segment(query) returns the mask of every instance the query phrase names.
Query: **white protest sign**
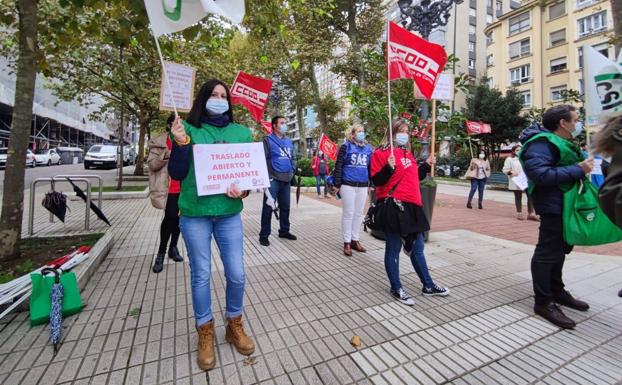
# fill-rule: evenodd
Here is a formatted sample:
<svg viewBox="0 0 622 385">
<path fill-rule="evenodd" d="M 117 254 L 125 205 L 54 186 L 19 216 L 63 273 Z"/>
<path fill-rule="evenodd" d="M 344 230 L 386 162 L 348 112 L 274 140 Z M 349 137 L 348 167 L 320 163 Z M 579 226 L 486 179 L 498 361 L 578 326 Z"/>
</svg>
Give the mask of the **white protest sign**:
<svg viewBox="0 0 622 385">
<path fill-rule="evenodd" d="M 270 187 L 269 177 L 262 143 L 242 143 L 238 144 L 215 144 L 193 145 L 193 153 L 196 183 L 198 196 L 214 195 L 226 193 L 228 187 L 233 183 L 237 184 L 238 189 L 242 191 Z"/>
<path fill-rule="evenodd" d="M 193 67 L 183 65 L 172 62 L 164 62 L 164 63 L 169 80 L 171 89 L 168 86 L 163 75 L 161 80 L 160 103 L 160 110 L 173 111 L 173 98 L 178 111 L 183 112 L 189 112 L 192 106 L 196 71 Z M 171 90 L 173 97 L 171 99 Z"/>
<path fill-rule="evenodd" d="M 523 172 L 518 175 L 519 176 L 513 177 L 511 178 L 514 183 L 519 189 L 523 191 L 527 189 L 528 187 L 528 179 L 525 173 Z"/>
<path fill-rule="evenodd" d="M 450 101 L 454 99 L 454 77 L 452 74 L 442 73 L 438 76 L 432 96 L 432 100 L 445 101 Z M 415 98 L 420 99 L 426 99 L 423 95 L 419 90 L 415 84 L 414 86 L 415 94 Z"/>
</svg>

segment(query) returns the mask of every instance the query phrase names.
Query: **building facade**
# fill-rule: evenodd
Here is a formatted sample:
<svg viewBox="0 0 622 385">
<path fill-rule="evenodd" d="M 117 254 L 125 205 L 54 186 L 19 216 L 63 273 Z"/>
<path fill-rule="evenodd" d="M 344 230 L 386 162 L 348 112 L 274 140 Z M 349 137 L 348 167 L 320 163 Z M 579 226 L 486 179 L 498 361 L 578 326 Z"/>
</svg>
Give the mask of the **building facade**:
<svg viewBox="0 0 622 385">
<path fill-rule="evenodd" d="M 565 91 L 574 90 L 583 95 L 583 60 L 582 53 L 584 45 L 590 45 L 605 56 L 614 60 L 615 49 L 609 42 L 613 27 L 611 8 L 611 0 L 569 0 L 542 2 L 538 0 L 524 1 L 521 7 L 503 15 L 484 30 L 488 41 L 487 52 L 487 68 L 486 72 L 490 85 L 502 91 L 515 87 L 522 95 L 525 109 L 534 108 L 546 108 L 557 103 L 561 103 L 564 98 Z"/>
</svg>

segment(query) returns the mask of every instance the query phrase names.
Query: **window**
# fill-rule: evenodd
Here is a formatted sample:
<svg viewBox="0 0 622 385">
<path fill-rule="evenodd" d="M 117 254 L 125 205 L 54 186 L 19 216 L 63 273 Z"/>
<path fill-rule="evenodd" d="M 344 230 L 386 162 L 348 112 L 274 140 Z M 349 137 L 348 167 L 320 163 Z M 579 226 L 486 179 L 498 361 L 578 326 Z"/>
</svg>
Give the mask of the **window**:
<svg viewBox="0 0 622 385">
<path fill-rule="evenodd" d="M 474 34 L 472 35 L 476 34 L 476 27 L 472 25 L 469 25 L 469 34 Z"/>
<path fill-rule="evenodd" d="M 493 60 L 493 55 L 491 54 L 490 53 L 487 57 L 486 62 L 488 67 L 492 66 L 494 65 Z"/>
<path fill-rule="evenodd" d="M 494 84 L 494 79 L 491 77 L 490 76 L 487 80 L 487 83 L 489 88 L 493 88 L 495 87 Z"/>
<path fill-rule="evenodd" d="M 496 8 L 495 6 L 497 16 L 500 16 L 498 15 L 502 14 L 502 8 L 503 4 L 502 1 L 496 1 Z"/>
<path fill-rule="evenodd" d="M 557 18 L 561 16 L 565 15 L 566 11 L 565 10 L 565 1 L 549 6 L 548 10 L 549 14 L 549 20 Z"/>
<path fill-rule="evenodd" d="M 562 29 L 557 31 L 549 33 L 550 41 L 550 46 L 553 47 L 563 44 L 566 42 L 566 29 Z"/>
<path fill-rule="evenodd" d="M 468 61 L 468 65 L 469 69 L 475 69 L 475 59 L 469 59 Z"/>
<path fill-rule="evenodd" d="M 567 68 L 567 62 L 566 57 L 564 57 L 560 58 L 554 59 L 550 61 L 550 73 L 554 73 L 562 71 L 565 71 Z"/>
<path fill-rule="evenodd" d="M 578 79 L 578 90 L 581 95 L 585 94 L 584 93 L 584 83 L 583 79 Z"/>
<path fill-rule="evenodd" d="M 551 101 L 559 101 L 564 99 L 565 94 L 566 90 L 566 86 L 565 85 L 563 86 L 553 87 L 550 89 L 551 93 Z"/>
<path fill-rule="evenodd" d="M 475 17 L 477 16 L 477 12 L 476 9 L 472 8 L 469 8 L 469 16 Z"/>
<path fill-rule="evenodd" d="M 509 19 L 509 34 L 512 35 L 519 33 L 526 30 L 530 28 L 530 15 L 529 11 Z"/>
<path fill-rule="evenodd" d="M 532 107 L 531 106 L 531 92 L 529 91 L 523 91 L 519 93 L 519 95 L 523 101 L 523 107 L 526 108 Z"/>
<path fill-rule="evenodd" d="M 495 0 L 487 0 L 487 7 L 492 9 L 493 7 L 493 1 Z"/>
<path fill-rule="evenodd" d="M 509 47 L 509 53 L 510 59 L 521 57 L 530 54 L 530 39 L 526 38 L 517 42 L 511 43 Z"/>
<path fill-rule="evenodd" d="M 493 23 L 493 16 L 488 14 L 486 16 L 486 24 L 488 25 Z"/>
<path fill-rule="evenodd" d="M 606 57 L 609 58 L 609 44 L 607 43 L 602 43 L 592 46 L 596 51 L 597 51 Z M 578 66 L 579 68 L 583 68 L 583 50 L 581 46 L 579 49 L 578 47 Z"/>
<path fill-rule="evenodd" d="M 469 42 L 469 52 L 475 52 L 475 43 L 473 42 Z"/>
<path fill-rule="evenodd" d="M 577 7 L 578 9 L 583 8 L 599 1 L 601 0 L 577 0 Z"/>
<path fill-rule="evenodd" d="M 528 82 L 530 79 L 530 65 L 529 64 L 510 69 L 510 76 L 511 84 L 519 84 Z"/>
<path fill-rule="evenodd" d="M 487 35 L 486 33 L 486 42 L 487 46 L 493 43 L 493 40 L 492 33 L 488 33 Z"/>
<path fill-rule="evenodd" d="M 578 34 L 579 38 L 601 31 L 605 29 L 607 24 L 606 15 L 606 10 L 598 13 L 582 18 L 578 20 Z"/>
</svg>

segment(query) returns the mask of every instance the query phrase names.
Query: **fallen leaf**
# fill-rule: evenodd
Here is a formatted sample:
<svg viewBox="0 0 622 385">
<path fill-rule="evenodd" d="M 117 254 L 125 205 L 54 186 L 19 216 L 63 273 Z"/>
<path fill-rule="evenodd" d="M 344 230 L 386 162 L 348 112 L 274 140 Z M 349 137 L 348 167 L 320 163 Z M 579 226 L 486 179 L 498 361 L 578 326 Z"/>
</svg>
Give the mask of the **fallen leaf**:
<svg viewBox="0 0 622 385">
<path fill-rule="evenodd" d="M 352 346 L 358 349 L 361 346 L 362 342 L 361 337 L 357 335 L 354 335 L 351 339 L 350 341 Z"/>
<path fill-rule="evenodd" d="M 255 365 L 257 362 L 255 358 L 253 357 L 247 357 L 243 362 L 244 366 Z"/>
</svg>

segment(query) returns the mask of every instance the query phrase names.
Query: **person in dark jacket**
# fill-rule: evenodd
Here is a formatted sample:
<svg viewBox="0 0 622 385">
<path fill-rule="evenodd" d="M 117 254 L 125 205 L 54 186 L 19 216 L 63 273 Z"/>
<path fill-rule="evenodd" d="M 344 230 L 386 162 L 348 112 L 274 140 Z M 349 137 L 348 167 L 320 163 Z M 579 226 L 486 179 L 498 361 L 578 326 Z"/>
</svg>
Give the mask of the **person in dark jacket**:
<svg viewBox="0 0 622 385">
<path fill-rule="evenodd" d="M 290 223 L 289 219 L 290 207 L 291 181 L 293 177 L 296 166 L 294 158 L 294 148 L 292 142 L 286 135 L 288 129 L 285 118 L 281 116 L 275 116 L 272 120 L 272 133 L 264 138 L 263 142 L 270 181 L 270 187 L 268 191 L 271 196 L 278 204 L 280 224 L 279 233 L 279 237 L 295 241 L 297 237 L 290 233 Z M 262 246 L 270 246 L 269 237 L 271 233 L 271 220 L 273 212 L 273 208 L 267 204 L 267 196 L 264 195 L 261 219 L 261 228 L 259 236 L 259 241 Z"/>
<path fill-rule="evenodd" d="M 565 256 L 572 251 L 572 247 L 565 242 L 563 236 L 563 219 L 562 214 L 563 192 L 559 185 L 572 185 L 585 177 L 593 168 L 593 158 L 582 160 L 579 148 L 571 140 L 583 131 L 575 107 L 568 105 L 559 105 L 548 109 L 543 116 L 543 128 L 536 124 L 526 129 L 519 138 L 523 144 L 523 150 L 520 155 L 524 170 L 530 182 L 530 191 L 536 212 L 541 218 L 538 241 L 531 262 L 531 268 L 535 300 L 534 312 L 561 328 L 575 328 L 575 322 L 566 316 L 555 303 L 586 312 L 590 306 L 586 303 L 576 299 L 564 288 L 562 273 Z M 576 163 L 563 165 L 562 159 L 573 159 Z"/>
<path fill-rule="evenodd" d="M 599 198 L 601 207 L 608 217 L 617 225 L 622 228 L 622 113 L 610 118 L 609 119 L 602 130 L 597 135 L 594 143 L 595 151 L 605 156 L 613 156 L 607 167 L 602 169 L 605 179 L 599 191 Z M 622 298 L 622 290 L 617 294 Z"/>
</svg>

